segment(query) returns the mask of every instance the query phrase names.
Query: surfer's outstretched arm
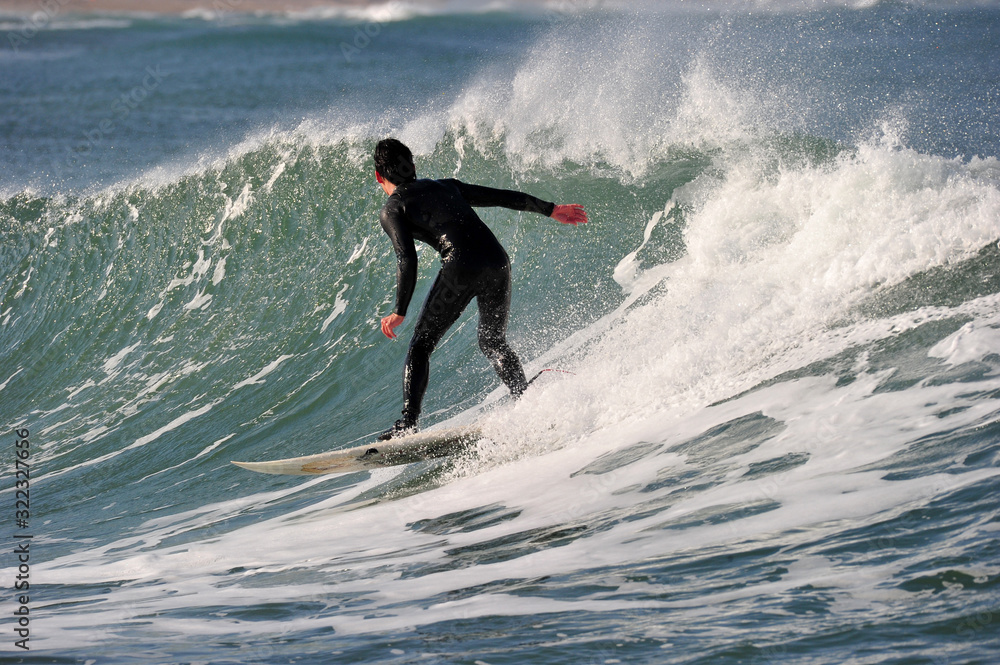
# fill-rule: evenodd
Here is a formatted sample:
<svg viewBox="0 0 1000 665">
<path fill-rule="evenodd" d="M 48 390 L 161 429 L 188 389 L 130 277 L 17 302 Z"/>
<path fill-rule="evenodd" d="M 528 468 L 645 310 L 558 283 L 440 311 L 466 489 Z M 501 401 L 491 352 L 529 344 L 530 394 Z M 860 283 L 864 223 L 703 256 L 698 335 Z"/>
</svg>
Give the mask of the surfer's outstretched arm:
<svg viewBox="0 0 1000 665">
<path fill-rule="evenodd" d="M 515 190 L 507 190 L 465 183 L 455 179 L 447 181 L 456 185 L 467 202 L 474 207 L 504 207 L 510 209 L 537 213 L 545 215 L 565 224 L 577 225 L 588 221 L 586 213 L 581 205 L 577 204 L 559 205 L 545 201 L 526 193 Z"/>
</svg>

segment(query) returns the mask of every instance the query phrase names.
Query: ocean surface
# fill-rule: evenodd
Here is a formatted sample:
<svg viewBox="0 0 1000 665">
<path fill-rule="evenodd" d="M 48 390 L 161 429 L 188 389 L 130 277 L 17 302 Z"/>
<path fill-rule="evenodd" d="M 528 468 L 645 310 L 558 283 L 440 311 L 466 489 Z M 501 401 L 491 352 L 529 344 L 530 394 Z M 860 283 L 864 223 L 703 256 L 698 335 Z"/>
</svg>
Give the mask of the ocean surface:
<svg viewBox="0 0 1000 665">
<path fill-rule="evenodd" d="M 0 663 L 397 664 L 995 664 L 1000 657 L 1000 6 L 979 2 L 719 2 L 619 6 L 589 2 L 425 9 L 399 4 L 346 11 L 245 15 L 232 2 L 183 16 L 72 14 L 53 2 L 32 15 L 0 17 L 0 417 L 2 428 Z M 229 464 L 310 454 L 363 443 L 399 416 L 403 359 L 413 320 L 392 343 L 377 328 L 395 298 L 395 257 L 377 219 L 385 196 L 374 180 L 371 151 L 387 135 L 413 147 L 421 177 L 454 177 L 586 206 L 591 222 L 576 229 L 530 213 L 485 208 L 481 215 L 510 251 L 515 282 L 509 338 L 531 372 L 554 367 L 519 402 L 511 403 L 476 344 L 477 312 L 471 307 L 435 353 L 423 426 L 480 425 L 484 438 L 455 458 L 340 476 L 309 478 L 255 474 Z M 436 272 L 438 257 L 424 247 L 417 303 Z"/>
</svg>

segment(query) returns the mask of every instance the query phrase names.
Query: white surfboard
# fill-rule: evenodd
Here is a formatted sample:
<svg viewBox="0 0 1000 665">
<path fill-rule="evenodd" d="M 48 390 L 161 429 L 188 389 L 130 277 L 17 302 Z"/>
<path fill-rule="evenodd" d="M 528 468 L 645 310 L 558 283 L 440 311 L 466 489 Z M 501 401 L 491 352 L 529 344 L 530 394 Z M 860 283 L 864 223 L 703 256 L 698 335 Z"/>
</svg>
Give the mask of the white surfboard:
<svg viewBox="0 0 1000 665">
<path fill-rule="evenodd" d="M 448 456 L 461 451 L 480 438 L 480 429 L 475 426 L 466 426 L 420 432 L 407 436 L 350 448 L 295 458 L 257 462 L 245 462 L 233 461 L 232 463 L 243 468 L 262 473 L 286 475 L 313 475 L 336 474 L 368 470 L 374 468 L 408 464 Z M 540 371 L 528 382 L 529 386 L 546 373 L 573 375 L 565 370 L 547 368 Z"/>
<path fill-rule="evenodd" d="M 243 462 L 235 461 L 231 463 L 246 469 L 263 473 L 289 475 L 312 475 L 335 474 L 369 470 L 374 468 L 407 464 L 447 456 L 460 451 L 478 439 L 480 433 L 478 427 L 459 427 L 455 428 L 428 431 L 356 447 L 289 459 L 257 462 Z"/>
</svg>

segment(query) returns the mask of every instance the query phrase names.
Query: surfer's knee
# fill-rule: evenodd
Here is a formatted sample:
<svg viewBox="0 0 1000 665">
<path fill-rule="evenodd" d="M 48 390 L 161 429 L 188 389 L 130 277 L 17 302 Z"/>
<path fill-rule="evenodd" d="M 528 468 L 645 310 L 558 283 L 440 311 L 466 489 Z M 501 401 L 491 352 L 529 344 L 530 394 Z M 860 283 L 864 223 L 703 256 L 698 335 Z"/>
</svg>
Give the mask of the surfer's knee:
<svg viewBox="0 0 1000 665">
<path fill-rule="evenodd" d="M 504 337 L 493 334 L 480 329 L 478 339 L 479 348 L 486 357 L 491 360 L 501 357 L 506 354 L 509 348 Z"/>
<path fill-rule="evenodd" d="M 419 355 L 430 356 L 436 347 L 437 343 L 437 338 L 431 335 L 420 334 L 419 332 L 414 334 L 411 340 L 409 348 L 409 354 L 415 354 Z"/>
</svg>

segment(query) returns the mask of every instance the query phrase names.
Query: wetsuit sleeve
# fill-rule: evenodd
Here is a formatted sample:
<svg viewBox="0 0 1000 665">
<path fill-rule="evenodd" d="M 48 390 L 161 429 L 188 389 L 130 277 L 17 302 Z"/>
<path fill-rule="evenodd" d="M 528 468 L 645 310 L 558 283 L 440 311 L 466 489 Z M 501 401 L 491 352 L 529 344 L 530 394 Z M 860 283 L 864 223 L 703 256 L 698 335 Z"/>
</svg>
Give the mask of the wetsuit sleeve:
<svg viewBox="0 0 1000 665">
<path fill-rule="evenodd" d="M 380 217 L 381 226 L 392 242 L 397 258 L 397 285 L 396 304 L 394 312 L 400 316 L 405 316 L 414 291 L 417 275 L 418 260 L 413 236 L 406 225 L 401 203 L 397 197 L 391 197 L 383 208 Z"/>
<path fill-rule="evenodd" d="M 449 180 L 458 187 L 464 199 L 473 207 L 502 207 L 515 210 L 532 212 L 551 217 L 555 204 L 516 190 L 506 190 L 464 183 L 458 180 Z"/>
</svg>

